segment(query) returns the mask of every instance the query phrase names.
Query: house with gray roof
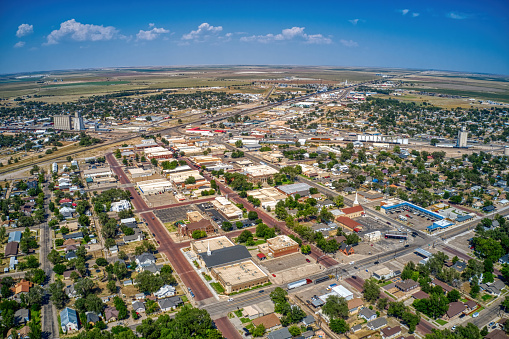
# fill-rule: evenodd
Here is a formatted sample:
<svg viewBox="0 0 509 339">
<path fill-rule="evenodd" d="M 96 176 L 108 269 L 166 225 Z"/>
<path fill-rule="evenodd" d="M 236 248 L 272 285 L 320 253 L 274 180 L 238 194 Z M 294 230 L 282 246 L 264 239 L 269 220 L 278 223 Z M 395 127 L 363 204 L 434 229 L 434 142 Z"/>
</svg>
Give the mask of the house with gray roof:
<svg viewBox="0 0 509 339">
<path fill-rule="evenodd" d="M 19 243 L 21 241 L 22 233 L 21 231 L 13 231 L 15 232 L 10 232 L 8 236 L 8 243 L 13 242 L 17 242 Z"/>
<path fill-rule="evenodd" d="M 377 313 L 374 311 L 366 307 L 359 311 L 358 315 L 359 317 L 364 319 L 369 322 L 377 318 Z"/>
<path fill-rule="evenodd" d="M 145 252 L 138 256 L 136 256 L 135 261 L 137 265 L 137 270 L 140 271 L 145 267 L 155 263 L 156 262 L 156 258 L 150 253 Z"/>
<path fill-rule="evenodd" d="M 179 305 L 183 303 L 182 299 L 178 296 L 175 296 L 171 297 L 158 300 L 159 308 L 160 306 L 161 311 L 166 312 L 164 311 L 169 311 L 176 308 Z"/>
<path fill-rule="evenodd" d="M 385 318 L 378 318 L 371 321 L 366 324 L 367 328 L 371 330 L 377 330 L 386 326 L 387 326 L 387 319 Z"/>
<path fill-rule="evenodd" d="M 270 339 L 291 339 L 292 337 L 292 336 L 289 331 L 288 328 L 284 327 L 284 328 L 271 332 L 267 335 L 267 338 Z"/>
<path fill-rule="evenodd" d="M 18 310 L 14 313 L 14 323 L 17 325 L 23 324 L 27 324 L 30 320 L 30 311 L 27 309 L 23 308 Z"/>
</svg>

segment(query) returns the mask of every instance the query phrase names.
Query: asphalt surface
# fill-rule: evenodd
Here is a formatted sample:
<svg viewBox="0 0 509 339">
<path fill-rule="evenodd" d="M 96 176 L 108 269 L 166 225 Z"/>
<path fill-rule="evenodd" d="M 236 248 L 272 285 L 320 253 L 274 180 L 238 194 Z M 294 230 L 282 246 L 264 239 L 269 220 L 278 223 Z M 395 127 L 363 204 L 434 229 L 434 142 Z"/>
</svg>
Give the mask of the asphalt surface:
<svg viewBox="0 0 509 339">
<path fill-rule="evenodd" d="M 176 244 L 171 238 L 164 227 L 150 210 L 151 210 L 133 188 L 130 188 L 132 198 L 131 200 L 136 210 L 145 220 L 151 232 L 154 233 L 159 245 L 158 251 L 165 253 L 175 271 L 176 271 L 185 285 L 191 288 L 195 296 L 194 300 L 199 301 L 213 297 L 212 293 L 208 289 L 184 256 L 180 250 L 188 243 Z M 122 184 L 130 183 L 128 178 L 123 172 L 112 154 L 107 154 L 107 161 L 118 176 Z"/>
<path fill-rule="evenodd" d="M 48 288 L 49 284 L 54 281 L 54 274 L 50 262 L 46 259 L 50 250 L 52 245 L 51 232 L 47 222 L 45 222 L 40 224 L 40 257 L 41 267 L 48 277 L 44 285 L 44 289 Z M 59 332 L 56 327 L 57 323 L 56 311 L 55 311 L 52 303 L 49 299 L 50 295 L 46 293 L 44 304 L 42 305 L 41 320 L 42 333 L 44 338 L 59 338 Z M 45 184 L 43 188 L 45 198 L 44 203 L 44 207 L 46 215 L 49 216 L 49 204 L 51 193 Z"/>
</svg>

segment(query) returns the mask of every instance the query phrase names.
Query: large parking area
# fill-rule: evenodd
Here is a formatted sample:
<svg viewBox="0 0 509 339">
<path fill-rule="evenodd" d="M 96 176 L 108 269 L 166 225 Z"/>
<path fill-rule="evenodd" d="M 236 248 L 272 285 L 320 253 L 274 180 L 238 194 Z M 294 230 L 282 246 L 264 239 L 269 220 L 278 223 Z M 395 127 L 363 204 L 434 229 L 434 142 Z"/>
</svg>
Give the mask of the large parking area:
<svg viewBox="0 0 509 339">
<path fill-rule="evenodd" d="M 187 220 L 187 211 L 197 211 L 196 207 L 193 205 L 187 205 L 185 206 L 175 207 L 158 210 L 153 211 L 159 219 L 164 223 L 175 222 L 181 220 Z"/>
<path fill-rule="evenodd" d="M 433 218 L 417 210 L 413 209 L 409 207 L 404 207 L 392 210 L 387 212 L 387 216 L 404 224 L 406 224 L 410 227 L 420 230 L 424 230 L 429 226 L 433 224 L 433 222 L 438 220 L 438 218 Z"/>
<path fill-rule="evenodd" d="M 266 268 L 271 274 L 274 273 L 296 267 L 300 267 L 308 263 L 306 260 L 306 256 L 300 253 L 292 254 L 273 259 L 268 259 L 261 262 L 260 261 L 260 265 Z M 310 260 L 312 263 L 313 261 L 311 258 Z"/>
</svg>

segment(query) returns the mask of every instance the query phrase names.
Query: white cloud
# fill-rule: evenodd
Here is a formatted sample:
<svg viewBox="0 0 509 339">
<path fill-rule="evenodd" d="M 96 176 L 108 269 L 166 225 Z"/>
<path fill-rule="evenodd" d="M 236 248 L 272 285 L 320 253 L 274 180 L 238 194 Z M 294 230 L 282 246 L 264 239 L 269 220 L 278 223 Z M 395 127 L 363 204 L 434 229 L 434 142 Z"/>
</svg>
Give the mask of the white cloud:
<svg viewBox="0 0 509 339">
<path fill-rule="evenodd" d="M 112 26 L 108 26 L 88 24 L 82 24 L 73 19 L 60 23 L 60 29 L 54 30 L 48 35 L 46 44 L 50 45 L 59 43 L 64 38 L 69 37 L 73 40 L 78 41 L 93 41 L 110 40 L 118 37 L 118 30 Z"/>
<path fill-rule="evenodd" d="M 33 33 L 33 25 L 25 24 L 20 24 L 16 33 L 16 36 L 19 38 L 30 34 Z"/>
<path fill-rule="evenodd" d="M 320 44 L 328 44 L 333 43 L 331 39 L 320 34 L 309 35 L 304 33 L 305 27 L 293 27 L 288 29 L 283 29 L 281 33 L 277 34 L 256 35 L 245 37 L 243 37 L 239 40 L 246 42 L 257 41 L 255 42 L 267 43 L 275 41 L 285 41 L 297 39 L 303 40 L 305 43 Z"/>
<path fill-rule="evenodd" d="M 213 26 L 207 23 L 202 23 L 198 28 L 197 30 L 193 30 L 189 33 L 183 35 L 182 38 L 184 40 L 193 40 L 199 42 L 201 42 L 205 40 L 210 37 L 210 36 L 219 34 L 223 29 L 223 27 L 221 26 Z"/>
<path fill-rule="evenodd" d="M 414 13 L 416 12 L 412 13 L 412 17 L 417 17 L 421 14 L 419 13 Z"/>
<path fill-rule="evenodd" d="M 137 33 L 136 38 L 137 36 L 137 40 L 149 40 L 147 41 L 155 40 L 161 34 L 169 33 L 170 31 L 163 28 L 159 28 L 155 27 L 154 28 L 154 24 L 149 24 L 150 27 L 153 27 L 152 29 L 147 31 L 141 30 Z"/>
<path fill-rule="evenodd" d="M 354 25 L 358 25 L 357 24 L 359 21 L 359 19 L 354 19 L 350 20 L 347 20 Z"/>
<path fill-rule="evenodd" d="M 24 41 L 21 41 L 17 42 L 14 46 L 14 48 L 20 48 L 24 46 L 25 46 L 25 42 Z"/>
<path fill-rule="evenodd" d="M 358 47 L 358 43 L 352 40 L 348 40 L 342 39 L 340 40 L 341 44 L 342 44 L 347 47 Z"/>
<path fill-rule="evenodd" d="M 447 16 L 452 19 L 456 19 L 459 20 L 466 19 L 468 16 L 464 14 L 456 12 L 449 12 Z"/>
<path fill-rule="evenodd" d="M 410 9 L 403 9 L 399 11 L 403 14 L 401 15 L 405 15 L 408 14 L 409 10 Z"/>
</svg>

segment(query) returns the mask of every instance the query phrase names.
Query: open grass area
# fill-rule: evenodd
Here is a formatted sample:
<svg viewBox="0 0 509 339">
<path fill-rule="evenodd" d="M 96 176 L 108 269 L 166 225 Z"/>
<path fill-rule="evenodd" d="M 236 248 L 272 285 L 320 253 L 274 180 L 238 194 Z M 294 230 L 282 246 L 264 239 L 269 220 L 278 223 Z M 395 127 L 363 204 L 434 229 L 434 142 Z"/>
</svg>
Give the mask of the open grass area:
<svg viewBox="0 0 509 339">
<path fill-rule="evenodd" d="M 228 295 L 234 295 L 242 293 L 253 290 L 268 286 L 272 285 L 272 283 L 270 282 L 267 283 L 262 285 L 255 286 L 251 288 L 246 289 L 236 292 L 231 293 Z"/>
<path fill-rule="evenodd" d="M 437 319 L 436 322 L 441 325 L 442 325 L 442 326 L 447 324 L 448 322 L 442 319 Z"/>
<path fill-rule="evenodd" d="M 487 302 L 491 300 L 492 298 L 493 300 L 493 296 L 489 295 L 490 294 L 486 294 L 481 297 L 484 302 Z"/>
<path fill-rule="evenodd" d="M 234 313 L 237 317 L 241 318 L 239 317 L 242 317 L 242 313 L 243 309 L 239 309 L 239 310 L 234 311 Z"/>
<path fill-rule="evenodd" d="M 460 90 L 454 89 L 439 89 L 428 87 L 401 87 L 405 89 L 416 90 L 427 92 L 438 93 L 452 95 L 464 96 L 464 97 L 480 99 L 498 101 L 509 102 L 509 92 L 505 91 L 506 92 L 499 92 L 479 91 Z"/>
<path fill-rule="evenodd" d="M 222 294 L 226 291 L 225 290 L 220 284 L 221 283 L 215 282 L 211 283 L 210 284 L 218 294 Z"/>
</svg>

